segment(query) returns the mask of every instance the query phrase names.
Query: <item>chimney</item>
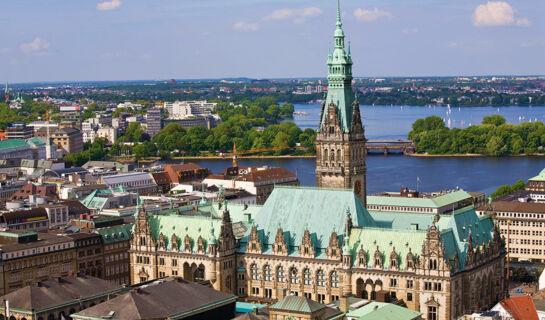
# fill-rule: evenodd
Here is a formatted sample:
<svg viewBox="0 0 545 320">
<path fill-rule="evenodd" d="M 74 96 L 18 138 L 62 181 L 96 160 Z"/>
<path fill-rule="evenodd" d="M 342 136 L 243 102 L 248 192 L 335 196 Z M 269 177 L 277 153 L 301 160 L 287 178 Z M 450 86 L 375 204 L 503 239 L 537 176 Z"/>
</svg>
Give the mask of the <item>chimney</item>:
<svg viewBox="0 0 545 320">
<path fill-rule="evenodd" d="M 440 217 L 439 214 L 436 214 L 435 217 L 434 221 L 435 221 L 436 224 L 438 222 Z"/>
<path fill-rule="evenodd" d="M 344 296 L 340 299 L 340 303 L 339 308 L 341 312 L 345 314 L 349 312 L 349 300 L 348 302 L 349 296 Z"/>
</svg>

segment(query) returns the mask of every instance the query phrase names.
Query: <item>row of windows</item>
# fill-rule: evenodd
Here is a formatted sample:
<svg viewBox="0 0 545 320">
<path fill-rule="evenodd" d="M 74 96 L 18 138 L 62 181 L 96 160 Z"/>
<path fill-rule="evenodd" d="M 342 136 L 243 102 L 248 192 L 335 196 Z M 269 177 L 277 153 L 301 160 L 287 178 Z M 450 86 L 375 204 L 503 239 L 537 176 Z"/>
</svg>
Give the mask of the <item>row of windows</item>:
<svg viewBox="0 0 545 320">
<path fill-rule="evenodd" d="M 110 262 L 118 261 L 124 259 L 128 259 L 129 257 L 128 252 L 123 252 L 125 253 L 121 253 L 108 255 L 105 256 L 105 260 L 107 263 Z"/>
<path fill-rule="evenodd" d="M 136 257 L 137 263 L 150 264 L 150 258 L 148 257 L 138 256 Z"/>
<path fill-rule="evenodd" d="M 544 250 L 540 249 L 519 248 L 514 248 L 513 247 L 509 248 L 509 250 L 510 253 L 521 254 L 525 254 L 542 255 L 544 252 Z"/>
<path fill-rule="evenodd" d="M 108 250 L 120 248 L 127 247 L 129 246 L 129 242 L 128 241 L 125 241 L 121 242 L 117 242 L 113 244 L 107 245 L 105 246 L 105 250 Z"/>
<path fill-rule="evenodd" d="M 440 282 L 424 282 L 424 290 L 429 291 L 442 291 L 442 286 Z"/>
<path fill-rule="evenodd" d="M 10 263 L 6 263 L 5 267 L 7 271 L 21 269 L 49 263 L 52 263 L 64 260 L 68 260 L 72 259 L 72 254 L 73 253 L 69 252 L 64 254 L 58 254 L 50 255 L 47 257 L 38 257 L 31 259 L 27 259 L 20 261 Z"/>
<path fill-rule="evenodd" d="M 288 277 L 287 278 L 283 267 L 279 266 L 276 270 L 276 281 L 282 283 L 286 282 L 286 278 L 291 284 L 296 284 L 300 283 L 300 275 L 298 272 L 297 268 L 293 267 L 289 269 Z M 305 268 L 302 273 L 303 284 L 308 285 L 312 285 L 315 280 L 318 286 L 326 286 L 325 274 L 323 270 L 321 269 L 316 272 L 314 280 L 309 268 Z M 274 274 L 270 265 L 265 265 L 262 272 L 263 280 L 268 281 L 274 281 Z M 339 276 L 337 271 L 332 271 L 329 275 L 330 286 L 334 288 L 339 287 Z M 260 280 L 258 265 L 256 264 L 252 264 L 250 270 L 250 275 L 252 280 Z"/>
<path fill-rule="evenodd" d="M 411 207 L 391 206 L 373 205 L 369 205 L 366 207 L 370 210 L 391 211 L 413 212 L 422 212 L 429 213 L 434 212 L 432 208 L 415 207 Z"/>
<path fill-rule="evenodd" d="M 23 230 L 27 229 L 31 229 L 43 227 L 47 227 L 47 221 L 43 221 L 45 222 L 26 223 L 25 223 L 21 225 L 15 225 L 15 229 L 18 230 L 24 229 Z"/>
<path fill-rule="evenodd" d="M 544 214 L 524 213 L 504 212 L 499 212 L 498 211 L 497 216 L 503 217 L 522 218 L 534 218 L 545 219 L 545 215 Z"/>
<path fill-rule="evenodd" d="M 393 278 L 390 278 L 390 287 L 396 287 L 398 286 L 398 282 L 397 279 Z M 407 280 L 406 283 L 406 288 L 408 288 L 410 289 L 414 287 L 414 283 L 413 280 Z"/>
</svg>

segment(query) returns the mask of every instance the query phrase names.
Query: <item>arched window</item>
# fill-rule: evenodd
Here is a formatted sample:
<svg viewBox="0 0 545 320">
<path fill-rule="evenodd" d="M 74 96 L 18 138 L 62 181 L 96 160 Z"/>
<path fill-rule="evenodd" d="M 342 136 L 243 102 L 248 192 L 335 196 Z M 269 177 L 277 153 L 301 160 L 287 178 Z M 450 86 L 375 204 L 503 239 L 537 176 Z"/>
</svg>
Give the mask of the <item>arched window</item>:
<svg viewBox="0 0 545 320">
<path fill-rule="evenodd" d="M 325 285 L 325 277 L 324 272 L 321 268 L 320 270 L 318 270 L 316 277 L 317 281 L 317 285 L 321 287 L 324 287 Z"/>
<path fill-rule="evenodd" d="M 339 277 L 337 271 L 332 271 L 330 275 L 330 280 L 332 289 L 333 288 L 338 288 L 339 286 Z"/>
<path fill-rule="evenodd" d="M 311 285 L 312 283 L 311 273 L 309 269 L 307 267 L 305 270 L 304 268 L 303 274 L 304 284 L 307 285 Z"/>
<path fill-rule="evenodd" d="M 430 259 L 429 262 L 429 269 L 432 270 L 437 270 L 437 260 L 435 259 Z"/>
<path fill-rule="evenodd" d="M 337 161 L 342 161 L 341 153 L 341 149 L 338 149 L 337 152 Z"/>
<path fill-rule="evenodd" d="M 281 283 L 284 283 L 285 281 L 285 274 L 284 270 L 282 266 L 279 266 L 277 269 L 277 281 Z"/>
<path fill-rule="evenodd" d="M 290 277 L 290 283 L 295 284 L 299 283 L 298 278 L 298 273 L 296 268 L 294 267 L 292 268 L 291 268 L 289 273 Z"/>
<path fill-rule="evenodd" d="M 328 150 L 326 149 L 324 149 L 323 154 L 323 161 L 327 161 L 328 159 Z"/>
<path fill-rule="evenodd" d="M 230 290 L 231 289 L 231 285 L 232 279 L 231 281 L 231 276 L 227 276 L 226 279 L 226 288 Z"/>
<path fill-rule="evenodd" d="M 333 161 L 335 160 L 335 150 L 333 149 L 332 148 L 330 156 L 330 160 Z"/>
<path fill-rule="evenodd" d="M 264 268 L 264 280 L 267 281 L 271 281 L 272 279 L 272 273 L 270 265 L 265 265 Z"/>
<path fill-rule="evenodd" d="M 258 280 L 258 269 L 257 264 L 252 264 L 251 267 L 251 279 L 254 280 Z"/>
</svg>

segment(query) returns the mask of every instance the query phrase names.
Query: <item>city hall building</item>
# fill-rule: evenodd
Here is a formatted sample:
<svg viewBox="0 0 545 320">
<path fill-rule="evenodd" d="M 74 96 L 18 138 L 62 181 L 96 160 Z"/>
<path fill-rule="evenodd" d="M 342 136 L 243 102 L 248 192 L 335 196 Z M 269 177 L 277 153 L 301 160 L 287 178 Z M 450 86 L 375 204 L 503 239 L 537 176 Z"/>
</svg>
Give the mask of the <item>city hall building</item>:
<svg viewBox="0 0 545 320">
<path fill-rule="evenodd" d="M 263 205 L 227 204 L 220 189 L 217 202 L 207 202 L 204 197 L 200 204 L 148 214 L 141 204 L 138 208 L 130 248 L 131 283 L 139 283 L 166 276 L 179 276 L 191 281 L 209 281 L 216 290 L 237 295 L 240 299 L 272 303 L 290 295 L 304 296 L 325 304 L 350 295 L 377 301 L 403 300 L 410 309 L 421 311 L 426 320 L 455 319 L 460 315 L 487 309 L 503 298 L 506 291 L 504 241 L 489 215 L 477 216 L 471 203 L 444 214 L 420 212 L 368 211 L 365 206 L 366 194 L 365 138 L 357 100 L 352 90 L 351 57 L 344 49 L 344 34 L 338 9 L 334 51 L 328 57 L 328 96 L 323 106 L 316 144 L 317 149 L 316 188 L 289 186 L 276 187 Z"/>
</svg>

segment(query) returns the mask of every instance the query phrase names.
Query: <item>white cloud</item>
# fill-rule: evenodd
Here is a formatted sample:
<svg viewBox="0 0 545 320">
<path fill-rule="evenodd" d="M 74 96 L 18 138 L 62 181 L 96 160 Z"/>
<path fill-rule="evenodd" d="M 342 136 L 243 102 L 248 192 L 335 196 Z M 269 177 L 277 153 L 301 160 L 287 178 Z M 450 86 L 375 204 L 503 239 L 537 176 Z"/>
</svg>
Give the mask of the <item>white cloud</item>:
<svg viewBox="0 0 545 320">
<path fill-rule="evenodd" d="M 515 15 L 516 11 L 509 3 L 502 1 L 489 1 L 485 4 L 480 4 L 475 10 L 473 14 L 473 24 L 476 26 L 507 26 L 512 25 L 523 26 L 527 26 L 531 25 L 531 21 L 526 18 L 516 18 Z"/>
<path fill-rule="evenodd" d="M 417 28 L 411 28 L 407 29 L 403 29 L 400 31 L 404 34 L 413 34 L 418 33 L 419 29 Z"/>
<path fill-rule="evenodd" d="M 240 31 L 257 31 L 259 28 L 259 24 L 257 23 L 250 23 L 242 21 L 238 21 L 240 22 L 236 22 L 233 26 L 233 29 Z"/>
<path fill-rule="evenodd" d="M 97 4 L 97 10 L 102 11 L 107 11 L 114 10 L 118 8 L 122 5 L 122 1 L 120 0 L 109 0 L 105 1 L 104 1 Z"/>
<path fill-rule="evenodd" d="M 31 42 L 27 43 L 23 43 L 20 45 L 20 49 L 26 54 L 33 54 L 31 53 L 37 54 L 44 53 L 42 52 L 50 47 L 50 45 L 47 41 L 43 40 L 40 38 L 36 38 Z"/>
<path fill-rule="evenodd" d="M 377 8 L 375 8 L 372 10 L 357 8 L 356 10 L 355 8 L 354 13 L 353 13 L 357 20 L 367 22 L 371 22 L 376 21 L 382 18 L 392 19 L 392 14 L 389 12 L 381 10 Z"/>
<path fill-rule="evenodd" d="M 278 9 L 274 11 L 270 14 L 264 17 L 263 20 L 285 20 L 289 19 L 296 23 L 303 23 L 309 18 L 321 15 L 323 12 L 320 8 L 314 7 L 309 7 L 300 9 L 292 8 L 288 8 Z"/>
<path fill-rule="evenodd" d="M 530 26 L 532 23 L 529 19 L 525 18 L 519 18 L 521 19 L 517 19 L 516 24 L 517 26 L 526 27 Z"/>
</svg>

